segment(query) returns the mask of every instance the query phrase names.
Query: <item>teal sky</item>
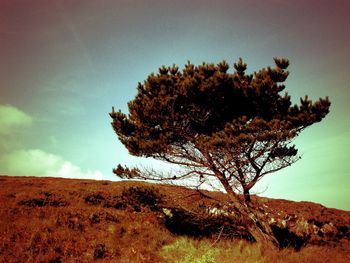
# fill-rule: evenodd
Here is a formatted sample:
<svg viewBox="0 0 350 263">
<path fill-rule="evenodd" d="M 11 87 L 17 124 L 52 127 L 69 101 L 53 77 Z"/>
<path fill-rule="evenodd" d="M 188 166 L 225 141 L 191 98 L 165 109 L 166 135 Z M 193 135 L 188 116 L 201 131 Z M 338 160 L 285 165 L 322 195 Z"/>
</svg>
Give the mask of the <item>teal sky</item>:
<svg viewBox="0 0 350 263">
<path fill-rule="evenodd" d="M 117 139 L 110 125 L 111 120 L 108 114 L 113 106 L 127 112 L 126 104 L 136 96 L 137 82 L 142 81 L 160 66 L 176 64 L 181 67 L 189 60 L 194 63 L 228 61 L 231 65 L 241 56 L 248 65 L 248 74 L 262 67 L 273 65 L 273 57 L 287 57 L 290 61 L 290 75 L 286 83 L 286 88 L 295 103 L 306 94 L 313 99 L 329 96 L 332 103 L 330 113 L 322 122 L 307 128 L 295 142 L 303 158 L 292 166 L 265 178 L 254 189 L 256 193 L 269 197 L 318 202 L 327 206 L 350 210 L 350 120 L 349 116 L 350 110 L 349 64 L 350 58 L 350 4 L 348 0 L 297 0 L 293 1 L 267 0 L 209 1 L 205 0 L 183 1 L 90 0 L 53 1 L 39 0 L 28 1 L 12 0 L 0 0 L 0 174 L 50 176 L 115 180 L 112 170 L 118 163 L 136 165 L 146 161 L 130 156 Z M 154 161 L 156 167 L 162 165 Z"/>
</svg>

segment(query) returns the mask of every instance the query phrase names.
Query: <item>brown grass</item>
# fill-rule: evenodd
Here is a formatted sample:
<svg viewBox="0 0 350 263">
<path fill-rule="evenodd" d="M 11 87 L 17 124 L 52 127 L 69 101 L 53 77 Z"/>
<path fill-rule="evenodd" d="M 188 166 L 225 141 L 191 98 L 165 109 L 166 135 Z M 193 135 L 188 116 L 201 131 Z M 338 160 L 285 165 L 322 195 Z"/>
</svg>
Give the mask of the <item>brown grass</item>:
<svg viewBox="0 0 350 263">
<path fill-rule="evenodd" d="M 215 199 L 204 198 L 195 191 L 181 187 L 148 184 L 137 182 L 115 182 L 26 177 L 2 177 L 0 179 L 0 262 L 144 262 L 303 262 L 350 262 L 350 248 L 348 239 L 342 239 L 325 246 L 307 246 L 299 252 L 289 249 L 268 251 L 256 244 L 245 241 L 222 238 L 215 243 L 217 236 L 193 238 L 185 235 L 179 236 L 170 232 L 164 223 L 164 215 L 152 205 L 152 198 L 138 207 L 138 196 L 132 198 L 126 198 L 130 188 L 151 189 L 162 198 L 156 201 L 163 207 L 178 207 L 193 211 L 197 210 L 199 204 L 206 205 L 217 202 L 223 202 L 227 196 L 220 193 L 207 193 Z M 330 221 L 349 226 L 350 212 L 325 208 L 313 203 L 297 203 L 289 201 L 268 199 L 264 198 L 260 201 L 282 211 L 302 214 L 306 218 L 322 221 Z"/>
<path fill-rule="evenodd" d="M 173 244 L 164 246 L 163 249 L 162 254 L 166 262 L 196 263 L 211 262 L 228 262 L 251 263 L 294 263 L 298 262 L 313 263 L 334 262 L 343 263 L 350 262 L 350 256 L 346 250 L 340 246 L 341 247 L 321 247 L 313 246 L 307 247 L 298 252 L 291 249 L 278 250 L 274 251 L 267 250 L 257 244 L 252 244 L 245 241 L 220 241 L 217 245 L 213 246 L 210 240 L 193 240 L 186 238 L 179 238 Z"/>
</svg>

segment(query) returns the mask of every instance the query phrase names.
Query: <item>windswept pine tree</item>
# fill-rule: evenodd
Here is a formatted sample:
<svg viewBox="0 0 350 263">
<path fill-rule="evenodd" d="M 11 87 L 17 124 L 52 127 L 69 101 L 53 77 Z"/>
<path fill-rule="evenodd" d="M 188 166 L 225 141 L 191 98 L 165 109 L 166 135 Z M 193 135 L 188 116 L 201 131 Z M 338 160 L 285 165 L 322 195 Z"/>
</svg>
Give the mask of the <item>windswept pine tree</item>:
<svg viewBox="0 0 350 263">
<path fill-rule="evenodd" d="M 245 74 L 247 66 L 240 58 L 234 65 L 234 73 L 228 73 L 229 65 L 224 61 L 216 65 L 204 63 L 196 67 L 189 62 L 181 72 L 177 66 L 159 68 L 159 73 L 149 75 L 147 79 L 137 87 L 138 92 L 134 100 L 129 102 L 129 115 L 113 110 L 110 114 L 113 120 L 112 125 L 118 137 L 132 155 L 150 157 L 183 167 L 183 173 L 166 176 L 141 171 L 136 168 L 127 168 L 120 165 L 113 171 L 120 177 L 159 180 L 181 180 L 195 177 L 200 185 L 209 180 L 217 180 L 230 197 L 234 206 L 248 219 L 251 233 L 257 241 L 273 241 L 271 230 L 266 224 L 258 223 L 252 212 L 253 208 L 249 208 L 250 198 L 250 191 L 263 176 L 282 169 L 296 162 L 300 157 L 292 141 L 305 128 L 322 120 L 329 112 L 330 102 L 327 97 L 313 102 L 306 97 L 300 99 L 300 105 L 292 105 L 290 96 L 286 93 L 284 83 L 288 76 L 289 60 L 275 58 L 275 67 L 263 68 L 253 74 Z M 242 201 L 239 196 L 240 192 L 245 195 Z"/>
</svg>

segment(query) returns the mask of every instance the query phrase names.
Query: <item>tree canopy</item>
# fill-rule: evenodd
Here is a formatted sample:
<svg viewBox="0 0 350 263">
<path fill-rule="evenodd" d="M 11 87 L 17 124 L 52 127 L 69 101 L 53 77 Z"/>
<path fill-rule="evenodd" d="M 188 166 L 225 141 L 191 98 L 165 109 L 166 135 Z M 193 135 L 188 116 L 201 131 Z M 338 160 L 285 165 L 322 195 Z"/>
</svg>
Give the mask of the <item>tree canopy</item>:
<svg viewBox="0 0 350 263">
<path fill-rule="evenodd" d="M 251 74 L 246 74 L 247 65 L 241 59 L 233 65 L 233 72 L 229 73 L 229 64 L 224 61 L 217 64 L 204 63 L 195 67 L 189 61 L 181 71 L 174 65 L 170 67 L 162 66 L 157 74 L 150 74 L 143 83 L 138 83 L 136 98 L 128 103 L 129 114 L 114 111 L 110 113 L 113 128 L 120 140 L 133 156 L 151 157 L 184 167 L 184 173 L 160 177 L 155 174 L 145 173 L 136 169 L 129 169 L 120 165 L 113 171 L 120 177 L 149 179 L 172 180 L 196 177 L 199 184 L 216 179 L 233 199 L 239 199 L 237 193 L 244 193 L 246 203 L 250 203 L 250 189 L 264 176 L 290 165 L 299 159 L 298 152 L 292 141 L 303 129 L 322 120 L 329 112 L 330 102 L 328 97 L 313 102 L 306 96 L 300 99 L 300 104 L 292 105 L 290 96 L 285 91 L 284 83 L 288 76 L 289 60 L 282 58 L 274 58 L 275 68 L 267 67 Z"/>
</svg>

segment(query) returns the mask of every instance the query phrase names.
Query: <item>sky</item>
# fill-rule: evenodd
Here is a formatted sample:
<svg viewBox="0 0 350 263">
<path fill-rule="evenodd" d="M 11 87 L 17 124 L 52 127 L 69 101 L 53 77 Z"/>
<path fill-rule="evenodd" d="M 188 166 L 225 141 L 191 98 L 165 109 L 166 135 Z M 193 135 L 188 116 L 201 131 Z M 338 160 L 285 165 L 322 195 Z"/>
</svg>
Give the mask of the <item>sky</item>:
<svg viewBox="0 0 350 263">
<path fill-rule="evenodd" d="M 260 68 L 273 65 L 273 57 L 287 57 L 290 61 L 290 75 L 286 82 L 286 89 L 296 104 L 306 94 L 314 100 L 328 95 L 332 104 L 330 112 L 323 121 L 307 128 L 295 141 L 302 159 L 288 168 L 267 176 L 253 188 L 253 192 L 268 197 L 317 202 L 329 207 L 350 210 L 350 159 L 348 151 L 350 147 L 350 92 L 349 88 L 350 62 L 350 4 L 348 0 L 296 0 L 292 1 L 274 0 L 215 0 L 172 1 L 164 0 L 139 1 L 135 0 L 0 0 L 0 174 L 117 180 L 111 170 L 119 163 L 131 166 L 148 163 L 160 168 L 164 164 L 131 156 L 118 140 L 111 127 L 109 113 L 113 107 L 127 113 L 127 102 L 135 97 L 137 84 L 161 66 L 175 64 L 182 68 L 189 60 L 196 65 L 205 62 L 217 63 L 225 59 L 231 66 L 240 56 L 248 65 L 247 73 L 252 73 Z"/>
</svg>

